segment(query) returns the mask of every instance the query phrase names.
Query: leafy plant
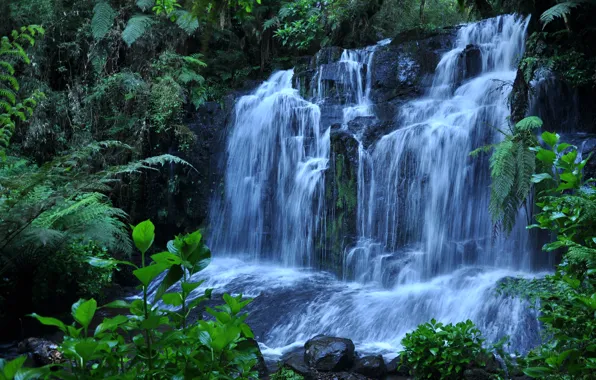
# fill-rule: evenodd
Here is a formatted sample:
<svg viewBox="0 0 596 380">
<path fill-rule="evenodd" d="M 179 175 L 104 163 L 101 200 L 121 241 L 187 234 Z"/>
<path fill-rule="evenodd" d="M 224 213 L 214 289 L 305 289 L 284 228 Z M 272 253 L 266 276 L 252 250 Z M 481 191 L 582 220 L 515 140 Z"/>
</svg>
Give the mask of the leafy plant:
<svg viewBox="0 0 596 380">
<path fill-rule="evenodd" d="M 584 6 L 590 7 L 596 5 L 596 1 L 592 0 L 573 0 L 567 1 L 560 2 L 546 10 L 540 17 L 542 23 L 545 28 L 546 26 L 557 18 L 563 18 L 567 25 L 567 19 L 573 10 L 573 9 L 578 8 Z"/>
<path fill-rule="evenodd" d="M 483 340 L 480 332 L 473 323 L 469 320 L 455 324 L 444 324 L 433 319 L 429 322 L 418 326 L 416 330 L 407 334 L 401 342 L 404 348 L 400 355 L 408 364 L 411 368 L 411 374 L 417 378 L 442 379 L 461 379 L 464 371 L 472 365 L 483 365 L 488 353 L 483 347 Z"/>
<path fill-rule="evenodd" d="M 95 267 L 113 268 L 120 264 L 135 267 L 133 273 L 141 285 L 143 297 L 132 302 L 114 301 L 103 307 L 127 309 L 127 314 L 104 319 L 93 330 L 91 326 L 99 306 L 94 299 L 80 300 L 72 306 L 73 325 L 67 325 L 57 319 L 32 314 L 41 324 L 58 327 L 66 336 L 59 349 L 67 360 L 53 375 L 58 378 L 104 378 L 108 377 L 132 379 L 141 378 L 254 379 L 258 375 L 252 369 L 257 362 L 256 348 L 249 339 L 253 338 L 252 330 L 244 323 L 246 316 L 240 312 L 252 300 L 242 300 L 242 296 L 233 297 L 227 294 L 223 296 L 225 304 L 206 311 L 215 319 L 207 321 L 201 319 L 195 323 L 189 323 L 190 312 L 198 307 L 200 303 L 211 296 L 211 289 L 204 290 L 202 295 L 195 294 L 203 281 L 193 281 L 193 277 L 208 265 L 211 255 L 209 249 L 204 245 L 200 231 L 177 237 L 168 244 L 168 250 L 150 256 L 152 262 L 148 263 L 147 255 L 155 238 L 155 226 L 148 220 L 134 227 L 132 237 L 135 245 L 141 253 L 141 267 L 129 262 L 110 259 L 93 258 L 88 262 Z M 159 282 L 152 304 L 149 298 L 148 287 L 154 281 Z M 180 291 L 167 291 L 180 280 Z M 172 307 L 167 309 L 159 306 L 159 300 Z"/>
<path fill-rule="evenodd" d="M 495 223 L 499 225 L 505 232 L 509 232 L 514 226 L 518 210 L 524 205 L 531 191 L 531 184 L 530 179 L 536 167 L 536 160 L 534 152 L 530 149 L 537 144 L 535 130 L 541 128 L 543 121 L 537 117 L 529 117 L 520 121 L 509 131 L 499 131 L 504 135 L 504 139 L 499 143 L 479 148 L 469 154 L 475 156 L 482 152 L 492 151 L 490 158 L 490 166 L 492 183 L 490 187 L 491 191 L 491 197 L 489 209 Z"/>
<path fill-rule="evenodd" d="M 304 380 L 304 377 L 291 369 L 284 367 L 283 367 L 276 371 L 275 373 L 271 374 L 269 378 L 272 380 Z"/>
<path fill-rule="evenodd" d="M 18 98 L 17 93 L 21 87 L 15 75 L 14 63 L 18 62 L 31 63 L 30 59 L 21 44 L 27 43 L 33 46 L 35 43 L 35 37 L 43 35 L 45 31 L 41 26 L 35 25 L 23 26 L 18 30 L 13 30 L 10 36 L 3 36 L 0 40 L 0 158 L 4 159 L 6 155 L 5 150 L 8 146 L 18 120 L 25 121 L 33 114 L 33 110 L 44 95 L 40 91 L 35 91 L 32 95 L 21 102 Z"/>
<path fill-rule="evenodd" d="M 23 366 L 27 358 L 26 356 L 21 356 L 11 361 L 7 361 L 3 359 L 0 359 L 0 380 L 10 380 L 14 379 L 23 380 L 35 379 L 40 378 L 49 372 L 46 368 L 39 368 L 35 369 L 25 368 Z"/>
</svg>

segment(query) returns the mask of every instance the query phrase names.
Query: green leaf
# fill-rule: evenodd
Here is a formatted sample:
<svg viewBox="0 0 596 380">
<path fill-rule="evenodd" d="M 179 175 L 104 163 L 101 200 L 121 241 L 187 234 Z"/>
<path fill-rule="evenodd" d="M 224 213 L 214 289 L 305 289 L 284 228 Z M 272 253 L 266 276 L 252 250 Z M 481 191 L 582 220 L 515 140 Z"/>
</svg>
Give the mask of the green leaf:
<svg viewBox="0 0 596 380">
<path fill-rule="evenodd" d="M 113 318 L 107 318 L 103 320 L 103 322 L 99 324 L 96 328 L 94 335 L 96 336 L 104 332 L 104 331 L 113 330 L 125 323 L 128 322 L 128 317 L 124 315 L 119 315 Z"/>
<path fill-rule="evenodd" d="M 27 358 L 26 356 L 21 356 L 9 362 L 4 364 L 1 369 L 6 379 L 11 379 L 16 376 L 17 373 L 22 367 Z"/>
<path fill-rule="evenodd" d="M 179 256 L 176 255 L 172 253 L 165 251 L 167 252 L 162 252 L 151 256 L 152 260 L 157 263 L 161 263 L 171 265 L 181 264 L 182 261 Z"/>
<path fill-rule="evenodd" d="M 542 173 L 540 174 L 533 174 L 531 178 L 531 182 L 534 183 L 539 183 L 543 181 L 543 180 L 550 179 L 552 180 L 552 176 L 550 174 L 546 173 Z"/>
<path fill-rule="evenodd" d="M 158 315 L 153 315 L 148 318 L 142 321 L 140 325 L 142 329 L 151 330 L 168 323 L 168 321 L 167 317 L 165 317 Z"/>
<path fill-rule="evenodd" d="M 164 264 L 158 264 L 153 264 L 133 271 L 133 273 L 139 280 L 144 286 L 148 286 L 152 280 L 156 278 L 156 277 L 167 269 L 168 269 L 168 265 Z"/>
<path fill-rule="evenodd" d="M 71 312 L 75 320 L 80 324 L 86 329 L 91 322 L 97 309 L 97 303 L 95 299 L 86 300 L 81 299 L 72 305 Z"/>
<path fill-rule="evenodd" d="M 92 359 L 98 347 L 98 343 L 95 341 L 90 339 L 86 340 L 80 342 L 75 345 L 75 349 L 76 353 L 80 355 L 84 362 L 87 362 Z"/>
<path fill-rule="evenodd" d="M 515 125 L 515 129 L 518 131 L 527 131 L 540 128 L 543 126 L 543 122 L 539 117 L 533 116 L 532 116 L 524 118 Z"/>
<path fill-rule="evenodd" d="M 542 378 L 551 373 L 551 369 L 547 367 L 529 367 L 531 368 L 527 368 L 523 369 L 524 374 L 533 378 Z"/>
<path fill-rule="evenodd" d="M 123 300 L 115 300 L 101 307 L 104 308 L 124 308 L 129 309 L 131 306 L 131 304 Z"/>
<path fill-rule="evenodd" d="M 190 294 L 192 291 L 200 286 L 205 282 L 203 281 L 197 281 L 199 282 L 195 282 L 189 283 L 191 282 L 183 283 L 181 285 L 182 289 L 186 294 Z"/>
<path fill-rule="evenodd" d="M 550 146 L 554 146 L 558 143 L 560 136 L 557 134 L 546 131 L 541 134 L 541 136 L 543 141 Z"/>
<path fill-rule="evenodd" d="M 552 166 L 556 158 L 556 154 L 552 151 L 546 149 L 540 148 L 536 154 L 536 158 L 543 162 L 547 167 L 548 167 Z"/>
<path fill-rule="evenodd" d="M 112 269 L 116 268 L 118 264 L 119 264 L 132 266 L 136 268 L 138 267 L 134 264 L 128 261 L 124 261 L 109 259 L 103 259 L 96 257 L 91 257 L 86 260 L 91 266 L 99 268 L 105 268 Z"/>
<path fill-rule="evenodd" d="M 574 148 L 576 147 L 572 145 L 567 143 L 562 143 L 558 145 L 556 150 L 558 154 L 559 153 L 560 153 L 566 149 L 570 147 L 574 147 Z"/>
<path fill-rule="evenodd" d="M 167 293 L 162 296 L 162 298 L 164 303 L 177 307 L 182 305 L 183 301 L 182 296 L 180 293 Z"/>
<path fill-rule="evenodd" d="M 153 224 L 149 219 L 145 221 L 140 223 L 134 227 L 132 235 L 135 246 L 143 253 L 144 253 L 150 248 L 153 243 L 155 236 L 155 228 Z"/>
<path fill-rule="evenodd" d="M 49 326 L 54 326 L 58 327 L 61 331 L 66 332 L 66 327 L 63 322 L 55 318 L 41 316 L 35 313 L 34 313 L 27 315 L 34 318 L 44 325 Z"/>
<path fill-rule="evenodd" d="M 155 300 L 159 300 L 162 296 L 168 289 L 179 281 L 183 276 L 183 268 L 179 265 L 174 265 L 169 268 L 168 272 L 160 284 L 155 294 Z"/>
</svg>

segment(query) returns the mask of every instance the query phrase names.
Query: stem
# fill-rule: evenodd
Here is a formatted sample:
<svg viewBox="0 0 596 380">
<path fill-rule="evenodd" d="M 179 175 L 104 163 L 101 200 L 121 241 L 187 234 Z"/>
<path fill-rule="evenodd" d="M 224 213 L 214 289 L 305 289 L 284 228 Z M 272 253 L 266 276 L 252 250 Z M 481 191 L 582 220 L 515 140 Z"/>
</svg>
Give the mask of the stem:
<svg viewBox="0 0 596 380">
<path fill-rule="evenodd" d="M 147 328 L 145 331 L 146 337 L 146 343 L 148 354 L 148 363 L 149 371 L 151 371 L 153 367 L 152 346 L 152 341 L 150 332 Z M 145 320 L 147 320 L 149 316 L 148 306 L 147 293 L 147 286 L 143 284 L 143 298 L 144 310 Z M 143 269 L 145 266 L 145 252 L 142 252 L 141 260 Z M 150 374 L 148 378 L 153 378 Z"/>
<path fill-rule="evenodd" d="M 186 327 L 186 317 L 187 313 L 186 306 L 186 300 L 187 296 L 186 292 L 183 288 L 182 291 L 182 301 L 183 299 L 182 306 L 182 325 L 184 330 Z M 183 268 L 183 283 L 187 283 L 187 276 L 186 269 Z"/>
</svg>

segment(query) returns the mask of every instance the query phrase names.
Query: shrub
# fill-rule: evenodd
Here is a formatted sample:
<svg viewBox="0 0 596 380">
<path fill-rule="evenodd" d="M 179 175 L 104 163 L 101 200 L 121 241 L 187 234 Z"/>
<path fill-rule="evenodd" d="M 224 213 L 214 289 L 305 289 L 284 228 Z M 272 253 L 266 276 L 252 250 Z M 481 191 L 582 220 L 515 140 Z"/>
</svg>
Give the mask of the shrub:
<svg viewBox="0 0 596 380">
<path fill-rule="evenodd" d="M 283 367 L 274 373 L 270 375 L 270 379 L 273 380 L 304 380 L 303 376 L 288 368 L 284 367 Z"/>
<path fill-rule="evenodd" d="M 155 237 L 153 224 L 148 220 L 134 227 L 132 234 L 135 245 L 141 252 L 142 265 L 138 267 L 129 262 L 94 257 L 89 259 L 89 264 L 97 268 L 114 268 L 118 265 L 134 266 L 133 274 L 141 284 L 143 297 L 130 303 L 122 300 L 109 303 L 103 308 L 121 308 L 126 310 L 123 314 L 104 319 L 98 325 L 92 324 L 99 308 L 96 299 L 80 300 L 72 306 L 73 325 L 68 325 L 57 319 L 32 314 L 41 324 L 58 327 L 65 335 L 59 349 L 66 361 L 54 369 L 53 377 L 63 379 L 79 378 L 90 379 L 116 378 L 123 379 L 158 379 L 173 378 L 212 379 L 257 379 L 257 373 L 253 369 L 257 361 L 257 350 L 251 329 L 244 322 L 247 314 L 241 314 L 242 309 L 252 300 L 242 300 L 242 296 L 233 297 L 227 294 L 223 296 L 225 304 L 214 309 L 206 307 L 213 320 L 200 320 L 195 323 L 189 323 L 190 312 L 211 296 L 211 289 L 196 293 L 203 281 L 192 281 L 194 276 L 208 265 L 211 255 L 209 249 L 204 245 L 200 231 L 174 238 L 168 245 L 168 251 L 158 253 L 151 256 L 153 262 L 147 265 L 145 255 L 151 247 Z M 152 303 L 149 299 L 148 287 L 154 281 L 159 282 Z M 171 307 L 166 309 L 156 305 L 159 300 Z M 175 283 L 180 283 L 176 291 L 167 292 Z"/>
<path fill-rule="evenodd" d="M 470 320 L 454 324 L 444 324 L 433 319 L 429 322 L 418 326 L 416 330 L 406 335 L 402 342 L 404 349 L 399 355 L 408 363 L 411 369 L 411 374 L 418 378 L 441 379 L 461 379 L 463 372 L 473 364 L 483 366 L 488 353 L 482 346 L 484 341 L 481 337 L 481 333 Z"/>
</svg>

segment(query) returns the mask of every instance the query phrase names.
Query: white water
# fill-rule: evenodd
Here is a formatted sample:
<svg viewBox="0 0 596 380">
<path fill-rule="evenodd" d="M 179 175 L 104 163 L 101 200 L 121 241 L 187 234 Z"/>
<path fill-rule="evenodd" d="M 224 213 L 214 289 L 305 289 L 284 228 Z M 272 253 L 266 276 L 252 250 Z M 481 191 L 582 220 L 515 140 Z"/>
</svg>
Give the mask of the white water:
<svg viewBox="0 0 596 380">
<path fill-rule="evenodd" d="M 320 79 L 324 68 L 319 68 L 318 83 L 311 103 L 301 98 L 291 84 L 293 71 L 277 72 L 251 95 L 239 99 L 227 151 L 228 156 L 224 200 L 214 203 L 212 215 L 213 236 L 209 242 L 217 258 L 201 276 L 218 294 L 225 291 L 255 297 L 249 320 L 266 355 L 275 356 L 315 335 L 322 333 L 354 339 L 359 351 L 395 355 L 404 334 L 432 318 L 451 323 L 471 318 L 491 341 L 510 334 L 514 349 L 525 350 L 535 342 L 538 324 L 524 302 L 495 294 L 496 283 L 505 277 L 531 276 L 530 245 L 522 220 L 509 238 L 495 235 L 488 211 L 489 184 L 487 160 L 472 160 L 467 155 L 474 148 L 498 139 L 494 129 L 506 123 L 508 86 L 514 77 L 516 60 L 522 55 L 527 21 L 514 16 L 504 16 L 460 28 L 454 48 L 442 56 L 428 96 L 407 103 L 396 117 L 398 127 L 367 150 L 360 146 L 358 176 L 358 244 L 344 253 L 344 282 L 325 272 L 308 269 L 318 263 L 317 241 L 325 231 L 324 177 L 330 154 L 330 126 L 321 124 L 320 107 L 329 91 Z M 344 92 L 343 126 L 354 117 L 373 115 L 370 99 L 371 67 L 376 47 L 344 52 L 340 60 L 340 90 Z M 463 82 L 459 75 L 459 53 L 469 44 L 477 44 L 482 52 L 482 74 Z"/>
</svg>

